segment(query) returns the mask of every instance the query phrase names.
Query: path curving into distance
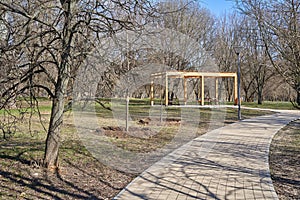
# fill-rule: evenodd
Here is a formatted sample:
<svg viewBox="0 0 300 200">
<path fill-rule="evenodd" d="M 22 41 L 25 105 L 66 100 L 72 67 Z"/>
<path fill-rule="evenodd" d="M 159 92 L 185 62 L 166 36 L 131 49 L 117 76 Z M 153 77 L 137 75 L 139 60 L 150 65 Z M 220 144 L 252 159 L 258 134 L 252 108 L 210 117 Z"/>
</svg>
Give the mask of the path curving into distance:
<svg viewBox="0 0 300 200">
<path fill-rule="evenodd" d="M 268 161 L 269 148 L 272 138 L 276 133 L 280 129 L 290 122 L 300 118 L 300 111 L 276 111 L 277 113 L 272 115 L 262 116 L 241 121 L 209 132 L 193 140 L 162 159 L 144 172 L 133 181 L 114 198 L 116 200 L 139 200 L 143 199 L 152 200 L 181 200 L 206 199 L 278 199 L 271 180 Z"/>
</svg>

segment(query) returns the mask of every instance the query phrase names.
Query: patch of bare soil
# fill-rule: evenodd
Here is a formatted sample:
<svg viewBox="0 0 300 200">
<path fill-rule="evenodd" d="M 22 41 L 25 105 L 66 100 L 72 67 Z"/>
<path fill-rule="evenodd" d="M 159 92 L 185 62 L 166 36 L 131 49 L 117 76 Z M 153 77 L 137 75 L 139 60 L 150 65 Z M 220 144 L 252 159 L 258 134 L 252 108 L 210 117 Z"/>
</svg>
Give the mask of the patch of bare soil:
<svg viewBox="0 0 300 200">
<path fill-rule="evenodd" d="M 100 134 L 104 135 L 109 138 L 110 142 L 111 142 L 118 147 L 129 151 L 143 153 L 154 151 L 162 147 L 172 141 L 173 138 L 181 123 L 182 123 L 180 119 L 172 118 L 165 119 L 163 123 L 158 119 L 143 118 L 141 119 L 137 119 L 134 126 L 129 127 L 128 131 L 125 130 L 125 127 L 113 126 L 105 126 L 101 128 L 95 130 L 95 134 Z M 204 132 L 202 130 L 202 135 Z"/>
<path fill-rule="evenodd" d="M 139 128 L 141 127 L 131 127 L 128 129 L 129 135 L 123 128 L 116 126 L 108 126 L 101 128 L 104 130 L 104 134 L 109 137 L 114 137 L 115 139 L 124 138 L 129 138 L 129 137 L 137 135 L 142 138 L 148 138 L 155 134 L 150 128 L 145 127 Z"/>
<path fill-rule="evenodd" d="M 150 139 L 154 137 L 154 136 L 158 136 L 159 138 L 159 132 L 155 131 L 150 127 L 153 126 L 159 126 L 161 121 L 157 120 L 152 120 L 149 118 L 138 119 L 137 124 L 140 126 L 134 127 L 129 127 L 128 132 L 126 132 L 124 127 L 114 126 L 106 126 L 96 130 L 96 131 L 101 132 L 103 131 L 104 135 L 115 138 L 115 139 L 126 138 L 130 138 L 132 139 L 137 138 Z M 180 119 L 179 119 L 170 118 L 166 119 L 166 126 L 170 127 L 171 126 L 175 126 L 175 127 L 180 125 Z"/>
<path fill-rule="evenodd" d="M 269 161 L 270 165 L 271 175 L 276 192 L 278 195 L 279 199 L 300 199 L 300 120 L 292 122 L 284 128 L 277 133 L 273 139 L 270 149 L 270 156 Z"/>
</svg>

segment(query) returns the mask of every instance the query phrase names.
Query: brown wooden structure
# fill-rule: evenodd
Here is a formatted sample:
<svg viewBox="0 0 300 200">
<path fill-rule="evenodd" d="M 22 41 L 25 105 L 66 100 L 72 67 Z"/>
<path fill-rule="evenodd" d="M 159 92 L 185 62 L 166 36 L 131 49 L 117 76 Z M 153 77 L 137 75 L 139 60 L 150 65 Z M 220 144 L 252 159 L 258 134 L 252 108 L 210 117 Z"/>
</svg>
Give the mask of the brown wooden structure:
<svg viewBox="0 0 300 200">
<path fill-rule="evenodd" d="M 203 106 L 204 104 L 204 94 L 205 78 L 215 78 L 216 85 L 215 88 L 215 98 L 218 99 L 218 79 L 221 78 L 234 78 L 234 98 L 236 102 L 237 96 L 237 74 L 235 73 L 221 72 L 186 72 L 170 71 L 168 72 L 162 72 L 151 74 L 151 82 L 150 97 L 151 105 L 154 105 L 154 80 L 157 78 L 161 78 L 165 79 L 165 105 L 168 105 L 168 88 L 169 78 L 179 78 L 183 79 L 184 97 L 184 101 L 186 105 L 187 101 L 187 79 L 192 78 L 202 79 L 201 80 L 201 98 L 199 101 Z"/>
</svg>

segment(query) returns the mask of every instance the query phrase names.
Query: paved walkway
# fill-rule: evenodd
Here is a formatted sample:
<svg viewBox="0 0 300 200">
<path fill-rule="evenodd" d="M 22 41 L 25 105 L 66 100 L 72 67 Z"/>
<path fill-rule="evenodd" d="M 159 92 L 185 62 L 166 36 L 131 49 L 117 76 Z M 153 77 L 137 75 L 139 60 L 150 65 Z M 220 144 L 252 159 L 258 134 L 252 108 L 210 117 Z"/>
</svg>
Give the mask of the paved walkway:
<svg viewBox="0 0 300 200">
<path fill-rule="evenodd" d="M 269 147 L 271 140 L 275 133 L 285 125 L 291 121 L 300 118 L 300 112 L 286 111 L 275 114 L 244 120 L 210 132 L 198 138 L 183 146 L 167 156 L 144 172 L 123 190 L 115 199 L 120 200 L 126 200 L 143 199 L 152 200 L 156 199 L 165 200 L 218 199 L 278 199 L 272 184 L 269 171 L 268 161 Z"/>
</svg>

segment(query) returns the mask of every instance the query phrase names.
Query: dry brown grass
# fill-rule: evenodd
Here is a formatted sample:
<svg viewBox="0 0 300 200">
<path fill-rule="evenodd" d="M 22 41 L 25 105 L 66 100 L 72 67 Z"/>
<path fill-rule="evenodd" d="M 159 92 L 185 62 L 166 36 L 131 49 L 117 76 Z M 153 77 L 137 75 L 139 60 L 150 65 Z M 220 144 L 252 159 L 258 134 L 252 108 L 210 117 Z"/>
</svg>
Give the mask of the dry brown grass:
<svg viewBox="0 0 300 200">
<path fill-rule="evenodd" d="M 270 160 L 269 158 L 271 174 L 274 186 L 278 195 L 279 199 L 299 199 L 300 195 L 300 120 L 292 122 L 284 128 L 277 133 L 273 139 L 270 150 Z"/>
</svg>

